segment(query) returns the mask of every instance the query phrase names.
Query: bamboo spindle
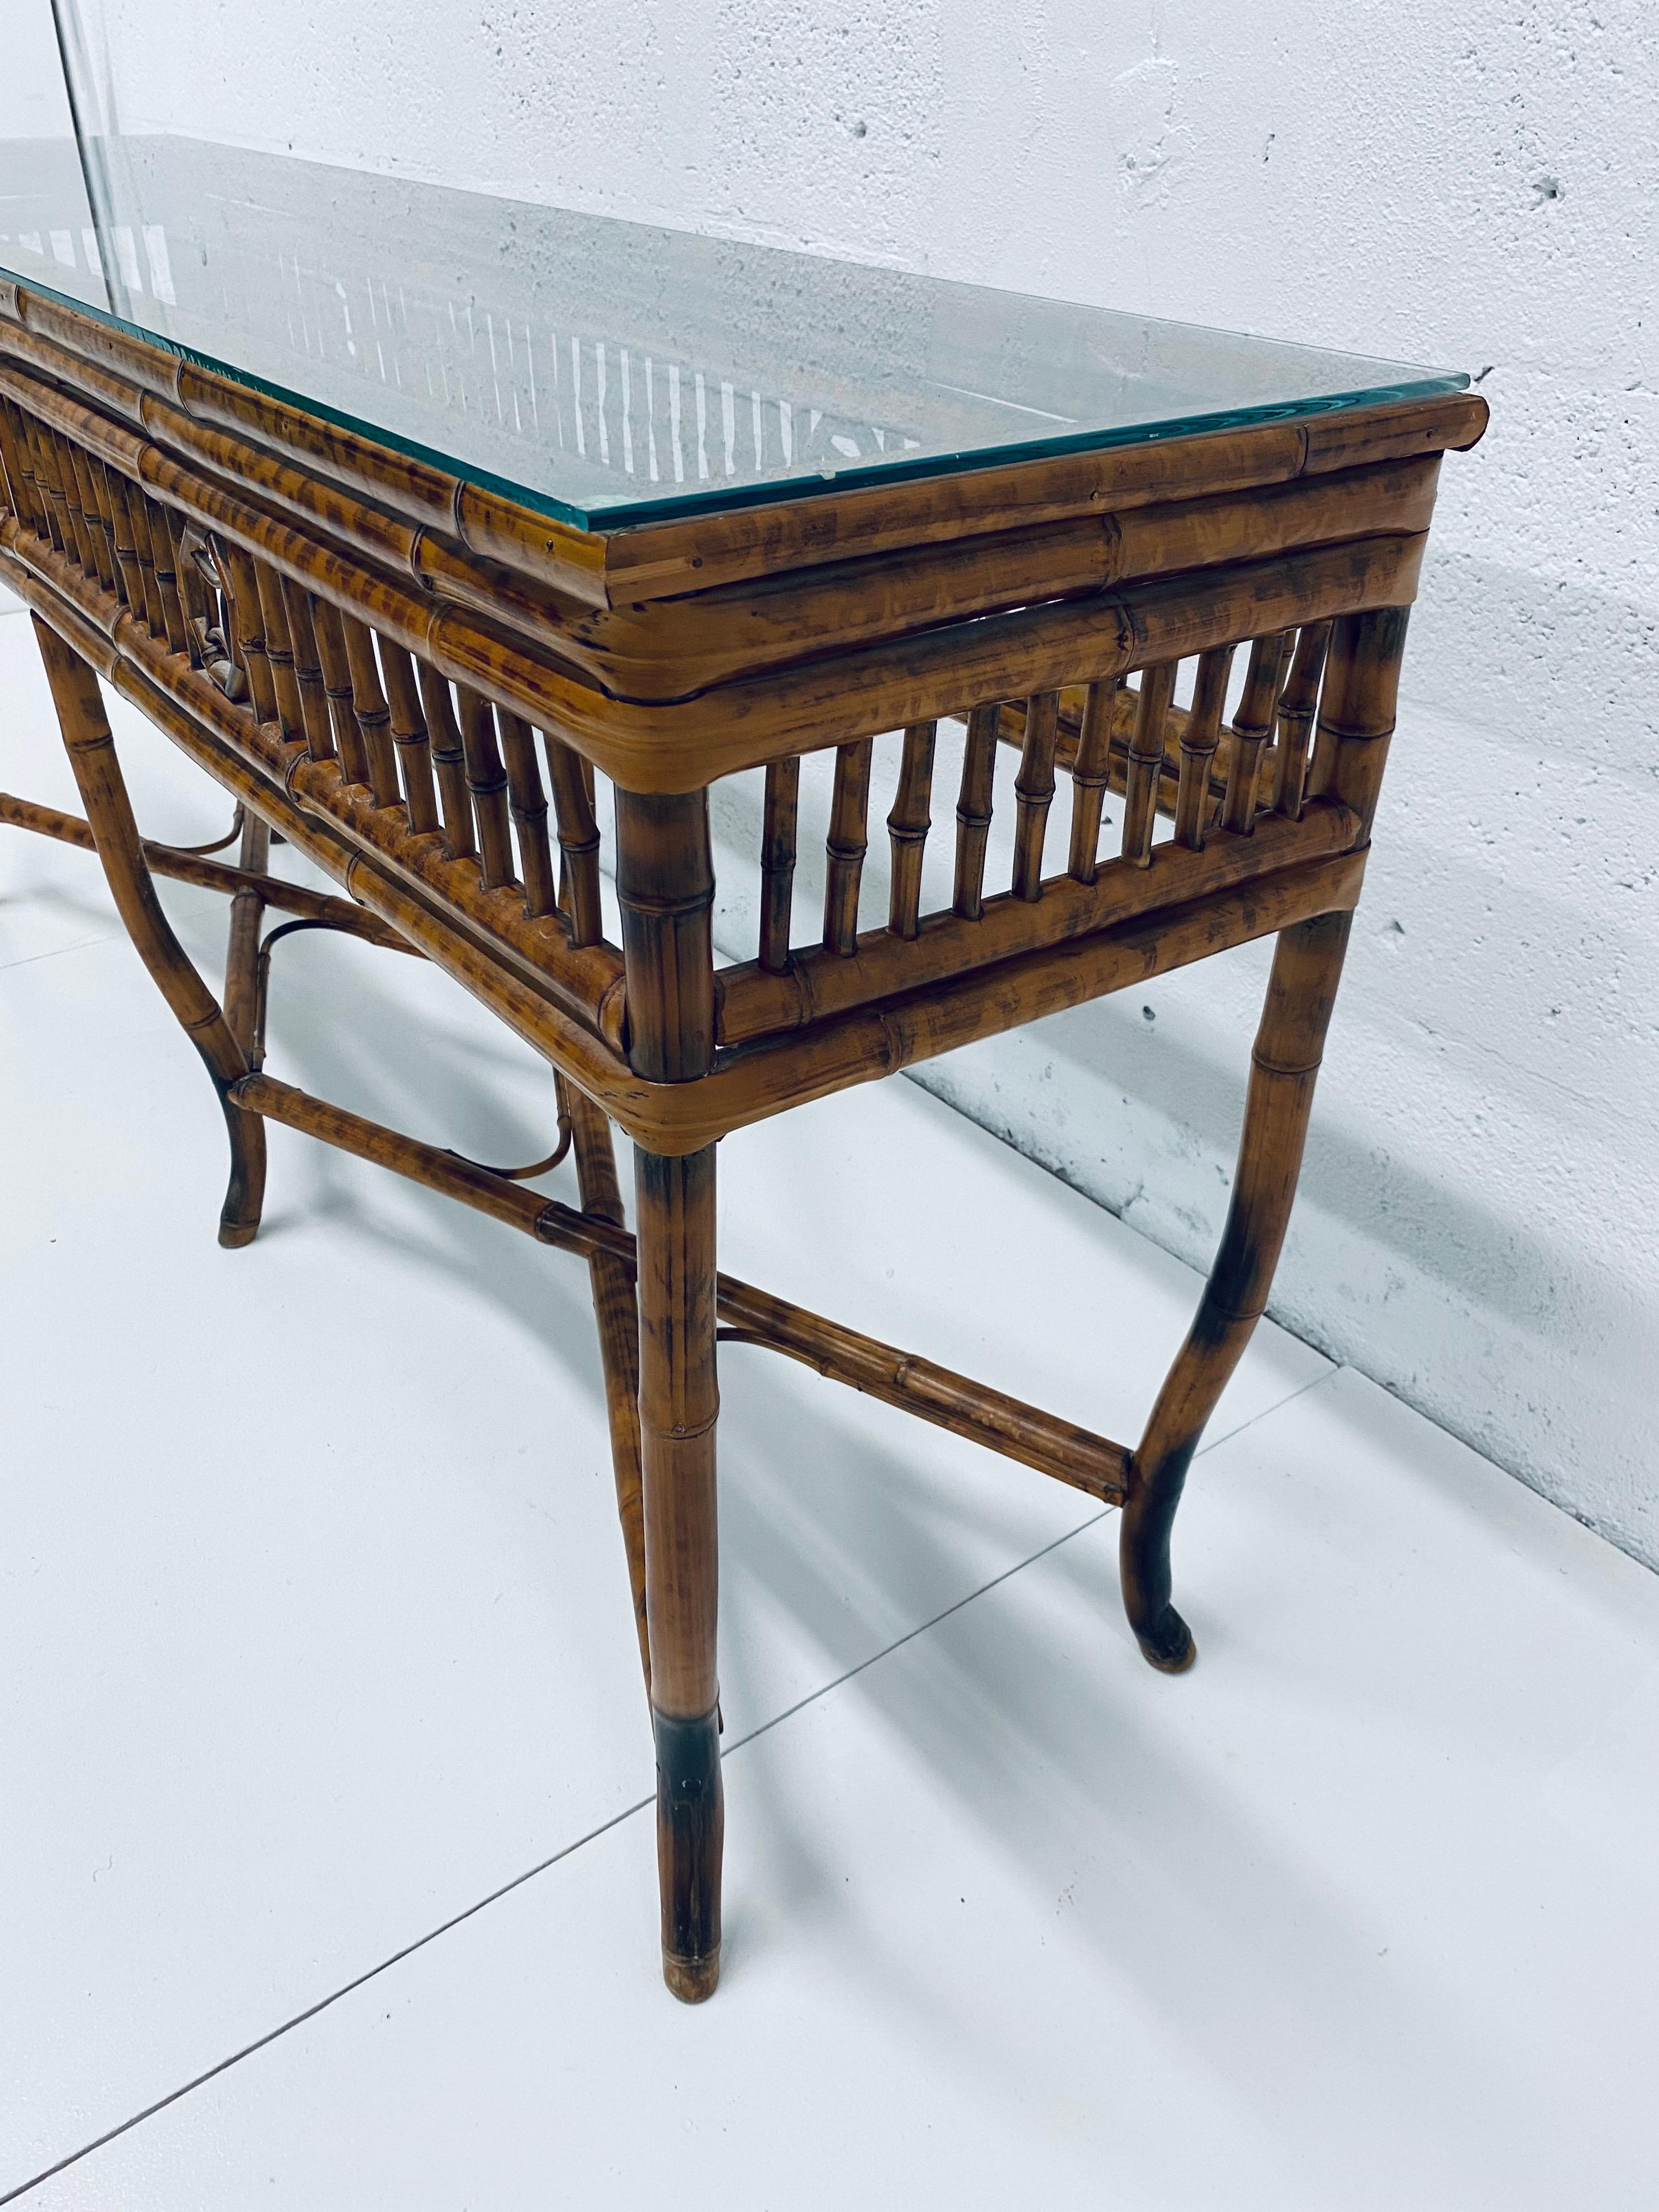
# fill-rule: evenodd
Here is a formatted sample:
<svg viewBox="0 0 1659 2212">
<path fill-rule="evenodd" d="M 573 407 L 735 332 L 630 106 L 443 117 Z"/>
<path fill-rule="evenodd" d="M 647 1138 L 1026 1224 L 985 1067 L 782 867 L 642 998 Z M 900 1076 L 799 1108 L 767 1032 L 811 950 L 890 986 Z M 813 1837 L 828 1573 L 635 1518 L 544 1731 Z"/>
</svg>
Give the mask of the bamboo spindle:
<svg viewBox="0 0 1659 2212">
<path fill-rule="evenodd" d="M 1400 605 L 1339 617 L 1333 624 L 1320 707 L 1311 782 L 1313 795 L 1331 798 L 1352 809 L 1359 821 L 1358 842 L 1368 841 L 1395 718 L 1398 682 L 1410 609 Z"/>
<path fill-rule="evenodd" d="M 1059 702 L 1059 691 L 1052 690 L 1031 696 L 1026 702 L 1025 732 L 1019 768 L 1016 776 L 1017 813 L 1012 887 L 1016 896 L 1031 903 L 1041 899 L 1044 836 L 1054 789 Z"/>
<path fill-rule="evenodd" d="M 35 533 L 51 544 L 56 544 L 52 534 L 48 490 L 38 465 L 37 441 L 33 419 L 15 407 L 12 407 L 13 428 L 18 472 L 27 489 Z"/>
<path fill-rule="evenodd" d="M 94 456 L 92 462 L 100 518 L 107 538 L 114 570 L 116 594 L 125 605 L 142 616 L 142 597 L 135 603 L 133 593 L 137 582 L 134 552 L 119 472 Z"/>
<path fill-rule="evenodd" d="M 467 685 L 456 686 L 468 788 L 472 799 L 478 831 L 483 885 L 486 890 L 506 886 L 515 881 L 506 780 L 491 703 Z"/>
<path fill-rule="evenodd" d="M 100 507 L 92 458 L 79 445 L 70 444 L 69 453 L 94 572 L 105 591 L 114 591 L 115 570 L 112 547 Z"/>
<path fill-rule="evenodd" d="M 27 471 L 33 487 L 37 531 L 56 550 L 61 551 L 56 517 L 52 511 L 50 484 L 41 450 L 42 432 L 33 417 L 18 410 L 18 428 L 21 464 Z"/>
<path fill-rule="evenodd" d="M 166 639 L 166 622 L 151 540 L 147 501 L 138 484 L 125 481 L 125 494 L 142 585 L 146 625 L 157 641 Z M 264 719 L 274 719 L 274 707 L 266 714 Z"/>
<path fill-rule="evenodd" d="M 367 775 L 353 773 L 356 769 L 367 769 L 367 756 L 362 733 L 354 707 L 352 682 L 339 612 L 329 603 L 319 599 L 313 602 L 312 615 L 316 645 L 321 665 L 325 699 L 334 737 L 347 781 L 365 781 Z"/>
<path fill-rule="evenodd" d="M 918 935 L 921 888 L 926 842 L 931 824 L 930 801 L 937 728 L 935 720 L 906 726 L 903 735 L 901 771 L 897 792 L 887 822 L 891 854 L 889 921 L 889 933 L 902 939 L 913 939 Z"/>
<path fill-rule="evenodd" d="M 60 514 L 66 557 L 83 568 L 88 566 L 88 551 L 68 441 L 57 430 L 43 425 L 41 434 L 43 444 L 50 456 L 54 492 Z"/>
<path fill-rule="evenodd" d="M 155 572 L 162 609 L 165 632 L 170 651 L 178 653 L 188 653 L 188 640 L 183 605 L 179 589 L 176 547 L 169 524 L 168 509 L 146 495 L 145 502 Z M 296 732 L 303 727 L 302 719 L 296 711 Z"/>
<path fill-rule="evenodd" d="M 443 855 L 447 859 L 471 858 L 477 849 L 466 779 L 463 744 L 447 681 L 423 660 L 416 663 L 420 694 L 429 732 L 430 755 L 442 808 Z"/>
<path fill-rule="evenodd" d="M 93 568 L 90 542 L 86 528 L 69 444 L 58 434 L 49 430 L 46 434 L 52 456 L 57 499 L 61 510 L 66 554 L 78 567 L 89 574 Z"/>
<path fill-rule="evenodd" d="M 0 471 L 3 472 L 7 501 L 20 520 L 39 535 L 36 494 L 32 464 L 26 459 L 21 434 L 19 411 L 9 399 L 0 399 Z"/>
<path fill-rule="evenodd" d="M 830 828 L 825 845 L 828 857 L 823 939 L 827 950 L 849 956 L 856 946 L 860 884 L 867 843 L 868 798 L 874 741 L 865 738 L 837 747 Z"/>
<path fill-rule="evenodd" d="M 70 550 L 66 543 L 63 500 L 45 428 L 33 416 L 25 415 L 22 419 L 40 501 L 41 514 L 49 542 L 57 552 L 69 558 Z"/>
<path fill-rule="evenodd" d="M 40 514 L 47 539 L 56 554 L 64 550 L 64 535 L 53 497 L 53 473 L 46 450 L 46 431 L 33 416 L 20 416 L 29 465 L 35 478 L 35 492 L 40 499 Z"/>
<path fill-rule="evenodd" d="M 141 620 L 143 611 L 142 585 L 137 579 L 136 552 L 127 495 L 129 486 L 117 468 L 94 456 L 90 458 L 100 514 L 108 538 L 118 592 Z M 139 594 L 135 601 L 133 595 L 135 585 Z M 122 551 L 125 540 L 126 558 Z"/>
<path fill-rule="evenodd" d="M 49 511 L 50 503 L 46 486 L 38 467 L 33 421 L 21 410 L 13 408 L 14 429 L 18 469 L 30 492 L 35 532 L 50 543 L 53 543 Z"/>
<path fill-rule="evenodd" d="M 603 933 L 599 859 L 600 839 L 592 793 L 581 757 L 550 731 L 543 732 L 562 860 L 560 901 L 567 915 L 573 947 L 579 948 L 600 942 Z"/>
<path fill-rule="evenodd" d="M 58 482 L 62 489 L 67 543 L 75 564 L 88 574 L 94 573 L 90 538 L 80 499 L 78 483 L 73 464 L 73 452 L 68 441 L 58 434 L 49 433 L 54 451 Z"/>
<path fill-rule="evenodd" d="M 185 517 L 175 508 L 165 510 L 173 549 L 175 577 L 185 622 L 187 647 L 193 666 L 206 665 L 205 633 L 210 619 L 206 583 L 196 563 Z"/>
<path fill-rule="evenodd" d="M 1260 760 L 1263 747 L 1273 734 L 1278 696 L 1289 638 L 1281 631 L 1257 640 L 1253 643 L 1243 695 L 1232 724 L 1232 744 L 1223 811 L 1224 827 L 1245 835 L 1253 829 L 1256 810 Z"/>
<path fill-rule="evenodd" d="M 1211 813 L 1211 773 L 1219 733 L 1234 647 L 1228 646 L 1206 651 L 1199 659 L 1191 710 L 1181 736 L 1179 775 L 1176 808 L 1175 842 L 1187 849 L 1202 850 Z"/>
<path fill-rule="evenodd" d="M 313 762 L 335 758 L 335 746 L 309 597 L 302 586 L 283 576 L 280 586 L 308 755 Z M 348 782 L 362 785 L 368 781 L 359 740 L 349 755 L 341 754 L 342 773 Z"/>
<path fill-rule="evenodd" d="M 505 760 L 511 814 L 516 834 L 520 871 L 525 888 L 526 914 L 532 919 L 553 913 L 559 904 L 547 824 L 549 810 L 530 724 L 516 714 L 498 707 L 496 715 Z"/>
<path fill-rule="evenodd" d="M 763 836 L 761 854 L 762 889 L 758 961 L 762 969 L 781 975 L 789 967 L 793 912 L 793 882 L 796 864 L 799 759 L 797 755 L 768 764 L 765 773 Z"/>
<path fill-rule="evenodd" d="M 276 573 L 258 559 L 253 562 L 263 625 L 265 657 L 270 668 L 281 736 L 285 742 L 301 742 L 306 738 L 284 600 Z"/>
<path fill-rule="evenodd" d="M 173 590 L 177 597 L 185 642 L 183 649 L 194 667 L 201 665 L 198 618 L 204 608 L 204 595 L 199 592 L 199 580 L 185 544 L 185 518 L 175 507 L 162 504 L 156 510 L 160 527 L 165 529 L 168 544 Z M 192 591 L 192 580 L 198 588 Z"/>
<path fill-rule="evenodd" d="M 60 442 L 60 465 L 76 542 L 80 550 L 80 563 L 84 572 L 100 580 L 99 558 L 100 551 L 93 518 L 88 510 L 88 496 L 85 491 L 84 456 L 73 442 L 64 439 Z"/>
<path fill-rule="evenodd" d="M 422 713 L 412 663 L 407 650 L 382 636 L 380 641 L 380 660 L 385 677 L 392 731 L 399 761 L 411 830 L 417 835 L 434 834 L 439 829 L 439 817 L 426 720 Z"/>
<path fill-rule="evenodd" d="M 1322 675 L 1332 625 L 1329 622 L 1304 625 L 1300 631 L 1290 673 L 1280 696 L 1278 707 L 1279 767 L 1273 804 L 1274 811 L 1294 821 L 1302 817 L 1309 764 L 1310 744 Z"/>
<path fill-rule="evenodd" d="M 85 509 L 82 495 L 82 471 L 76 466 L 77 449 L 70 441 L 60 436 L 56 439 L 59 471 L 70 525 L 70 543 L 74 546 L 78 564 L 88 575 L 98 575 L 97 556 L 91 524 Z"/>
<path fill-rule="evenodd" d="M 62 551 L 58 519 L 53 511 L 49 477 L 42 447 L 42 429 L 33 416 L 18 410 L 17 426 L 21 465 L 26 467 L 34 488 L 38 532 L 55 551 Z"/>
<path fill-rule="evenodd" d="M 88 469 L 100 533 L 104 540 L 113 575 L 113 588 L 119 598 L 127 600 L 127 572 L 121 561 L 116 531 L 117 505 L 114 487 L 119 474 L 96 455 L 88 455 Z"/>
<path fill-rule="evenodd" d="M 45 427 L 31 416 L 24 416 L 23 422 L 40 497 L 47 538 L 56 552 L 69 557 L 64 538 L 65 526 L 61 494 Z"/>
<path fill-rule="evenodd" d="M 46 490 L 50 535 L 55 550 L 69 561 L 78 562 L 78 550 L 69 521 L 54 435 L 46 426 L 31 417 L 28 424 L 35 449 L 38 476 Z"/>
<path fill-rule="evenodd" d="M 274 684 L 266 650 L 261 602 L 254 562 L 246 550 L 228 541 L 225 554 L 230 586 L 230 616 L 233 635 L 231 650 L 246 675 L 256 718 L 262 723 L 276 720 L 277 712 Z M 145 564 L 143 552 L 138 556 L 141 573 Z"/>
<path fill-rule="evenodd" d="M 983 913 L 983 883 L 988 837 L 992 818 L 1000 702 L 973 708 L 969 717 L 957 815 L 957 830 L 952 909 L 959 918 L 978 920 Z"/>
<path fill-rule="evenodd" d="M 118 574 L 121 580 L 123 599 L 137 620 L 145 623 L 147 616 L 146 599 L 127 495 L 126 482 L 118 471 L 106 471 L 106 483 L 112 538 Z"/>
<path fill-rule="evenodd" d="M 65 557 L 79 567 L 86 567 L 86 549 L 78 500 L 70 465 L 67 443 L 57 432 L 43 426 L 41 435 L 44 448 L 48 453 L 55 507 L 58 514 Z"/>
<path fill-rule="evenodd" d="M 0 485 L 3 489 L 3 503 L 31 532 L 36 531 L 36 512 L 33 502 L 33 483 L 32 465 L 26 468 L 22 456 L 15 413 L 9 401 L 0 399 Z"/>
<path fill-rule="evenodd" d="M 82 465 L 83 487 L 82 507 L 92 526 L 101 581 L 106 569 L 109 575 L 104 587 L 119 597 L 124 579 L 116 556 L 106 477 L 103 464 L 95 455 L 79 448 Z"/>
<path fill-rule="evenodd" d="M 1178 664 L 1170 660 L 1142 670 L 1136 714 L 1127 757 L 1121 850 L 1123 860 L 1137 866 L 1150 866 L 1159 781 L 1164 757 L 1164 739 Z"/>
<path fill-rule="evenodd" d="M 367 626 L 353 616 L 341 614 L 340 620 L 349 677 L 354 720 L 361 732 L 368 784 L 377 806 L 395 807 L 402 805 L 396 750 L 392 741 L 389 712 L 376 660 L 374 639 Z"/>
<path fill-rule="evenodd" d="M 55 432 L 41 423 L 36 432 L 47 483 L 58 547 L 65 558 L 79 566 L 81 558 L 80 544 L 70 521 L 64 475 L 64 465 L 63 443 Z"/>
<path fill-rule="evenodd" d="M 1096 881 L 1099 866 L 1098 848 L 1104 797 L 1109 781 L 1109 749 L 1116 700 L 1122 679 L 1114 677 L 1089 684 L 1072 773 L 1073 796 L 1068 872 L 1076 881 L 1087 884 Z"/>
</svg>

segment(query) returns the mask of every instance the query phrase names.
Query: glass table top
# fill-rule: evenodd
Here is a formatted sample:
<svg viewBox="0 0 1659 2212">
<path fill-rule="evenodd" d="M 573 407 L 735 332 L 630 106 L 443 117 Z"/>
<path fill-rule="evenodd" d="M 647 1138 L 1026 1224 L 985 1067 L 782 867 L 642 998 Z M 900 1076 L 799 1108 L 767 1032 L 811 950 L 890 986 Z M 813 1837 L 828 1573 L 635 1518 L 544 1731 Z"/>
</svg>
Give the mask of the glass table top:
<svg viewBox="0 0 1659 2212">
<path fill-rule="evenodd" d="M 73 142 L 0 143 L 0 266 L 28 286 L 65 296 L 172 350 L 582 528 L 599 530 L 1055 453 L 1119 446 L 1465 389 L 1468 377 L 525 203 L 169 136 L 94 141 L 105 221 L 95 228 Z"/>
</svg>

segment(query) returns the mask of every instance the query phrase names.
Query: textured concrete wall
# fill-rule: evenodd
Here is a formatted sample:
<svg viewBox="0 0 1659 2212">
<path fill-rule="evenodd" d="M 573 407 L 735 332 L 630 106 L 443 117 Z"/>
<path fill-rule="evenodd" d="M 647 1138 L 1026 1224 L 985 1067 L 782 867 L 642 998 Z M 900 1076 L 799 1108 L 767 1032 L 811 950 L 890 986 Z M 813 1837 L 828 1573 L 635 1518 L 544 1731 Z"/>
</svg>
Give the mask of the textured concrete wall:
<svg viewBox="0 0 1659 2212">
<path fill-rule="evenodd" d="M 1649 1394 L 1659 1348 L 1656 857 L 1659 850 L 1659 322 L 1653 312 L 1659 155 L 1659 15 L 1649 0 L 1470 0 L 1242 9 L 1214 0 L 879 8 L 865 0 L 690 0 L 670 8 L 413 0 L 398 11 L 303 0 L 254 10 L 227 0 L 173 0 L 169 10 L 106 0 L 127 128 L 181 128 L 1020 288 L 1479 371 L 1495 421 L 1480 450 L 1449 462 L 1409 660 L 1401 736 L 1275 1311 L 1650 1560 L 1659 1560 L 1659 1489 Z M 1184 1256 L 1206 1257 L 1224 1212 L 1261 956 L 1253 951 L 936 1066 L 929 1084 Z"/>
</svg>

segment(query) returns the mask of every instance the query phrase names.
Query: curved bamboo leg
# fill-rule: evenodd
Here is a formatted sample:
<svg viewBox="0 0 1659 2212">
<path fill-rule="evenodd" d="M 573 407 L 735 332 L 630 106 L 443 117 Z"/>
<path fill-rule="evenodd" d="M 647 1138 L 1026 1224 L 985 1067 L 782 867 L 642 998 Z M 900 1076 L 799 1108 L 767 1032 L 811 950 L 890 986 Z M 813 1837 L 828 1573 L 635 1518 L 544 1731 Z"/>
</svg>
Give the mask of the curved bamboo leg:
<svg viewBox="0 0 1659 2212">
<path fill-rule="evenodd" d="M 1352 918 L 1346 911 L 1316 917 L 1280 933 L 1255 1046 L 1233 1197 L 1221 1243 L 1197 1316 L 1161 1392 L 1134 1459 L 1121 1526 L 1120 1561 L 1125 1608 L 1146 1658 L 1163 1672 L 1183 1672 L 1197 1656 L 1189 1629 L 1172 1604 L 1170 1545 L 1175 1512 L 1201 1433 L 1264 1311 L 1295 1194 L 1322 1048 L 1339 981 Z"/>
<path fill-rule="evenodd" d="M 36 615 L 33 625 L 73 771 L 118 912 L 142 959 L 207 1066 L 226 1118 L 232 1170 L 221 1217 L 220 1243 L 233 1247 L 247 1243 L 257 1231 L 265 1173 L 264 1130 L 258 1116 L 243 1114 L 228 1098 L 228 1087 L 247 1072 L 246 1061 L 218 1005 L 179 944 L 160 906 L 143 854 L 93 669 Z"/>
<path fill-rule="evenodd" d="M 608 1416 L 617 1498 L 646 1686 L 649 1693 L 651 1672 L 647 1613 L 643 1499 L 639 1401 L 638 1316 L 633 1271 L 621 1258 L 598 1253 L 590 1261 L 590 1276 L 606 1391 Z M 586 1096 L 557 1078 L 562 1108 L 569 1115 L 582 1211 L 623 1227 L 625 1221 L 607 1116 Z"/>
<path fill-rule="evenodd" d="M 665 1979 L 676 1996 L 695 2003 L 712 1994 L 719 1978 L 723 1823 L 716 1662 L 718 1576 L 715 1427 L 718 1414 L 714 1146 L 684 1158 L 662 1158 L 635 1147 L 641 1415 L 644 1492 L 644 1544 L 653 1710 L 658 1774 L 658 1841 Z"/>
</svg>

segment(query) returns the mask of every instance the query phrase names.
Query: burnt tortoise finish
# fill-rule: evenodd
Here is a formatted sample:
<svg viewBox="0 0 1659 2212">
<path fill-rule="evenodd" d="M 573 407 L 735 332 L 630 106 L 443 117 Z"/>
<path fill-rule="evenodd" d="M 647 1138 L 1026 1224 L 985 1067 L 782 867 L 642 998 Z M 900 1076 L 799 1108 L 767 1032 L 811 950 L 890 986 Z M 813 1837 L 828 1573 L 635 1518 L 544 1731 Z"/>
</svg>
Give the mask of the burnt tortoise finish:
<svg viewBox="0 0 1659 2212">
<path fill-rule="evenodd" d="M 1170 1591 L 1170 1536 L 1188 1465 L 1266 1303 L 1294 1194 L 1316 1074 L 1388 754 L 1405 630 L 1444 450 L 1473 445 L 1486 422 L 1479 397 L 1453 393 L 612 529 L 580 531 L 184 360 L 44 293 L 0 286 L 0 576 L 30 605 L 87 818 L 0 797 L 4 820 L 97 850 L 134 944 L 202 1057 L 223 1107 L 232 1164 L 220 1241 L 245 1245 L 258 1229 L 270 1119 L 383 1164 L 587 1261 L 605 1364 L 620 1516 L 656 1735 L 663 1954 L 668 1986 L 688 2001 L 708 1996 L 719 1976 L 722 1817 L 715 1662 L 717 1340 L 758 1343 L 1121 1507 L 1122 1595 L 1146 1657 L 1174 1674 L 1194 1654 Z M 1131 1449 L 716 1272 L 715 1146 L 740 1127 L 1268 933 L 1279 939 L 1255 1048 L 1231 1216 L 1191 1332 Z M 433 960 L 550 1060 L 580 1184 L 576 1209 L 487 1169 L 352 1115 L 263 1073 L 268 908 Z M 100 678 L 143 712 L 235 798 L 241 834 L 235 865 L 140 839 L 100 703 Z M 765 789 L 755 957 L 716 971 L 711 935 L 710 785 L 762 767 Z M 154 873 L 223 889 L 232 906 L 222 1003 L 186 960 L 155 899 Z M 792 896 L 800 758 L 832 748 L 835 775 L 823 914 L 798 929 Z M 938 722 L 966 722 L 950 908 L 921 910 Z M 886 925 L 858 927 L 874 741 L 902 732 Z M 986 888 L 995 767 L 1000 745 L 1017 750 L 1012 881 Z M 622 944 L 602 927 L 595 771 L 613 787 Z M 328 871 L 346 896 L 300 890 L 269 872 L 273 832 Z M 1045 873 L 1044 833 L 1061 780 L 1070 787 L 1067 865 Z M 627 1230 L 610 1125 L 633 1140 L 635 1226 Z M 1106 794 L 1121 800 L 1120 850 L 1100 855 Z M 1231 667 L 1243 654 L 1243 699 L 1224 725 Z M 1172 704 L 1179 664 L 1192 659 L 1191 706 Z"/>
</svg>

